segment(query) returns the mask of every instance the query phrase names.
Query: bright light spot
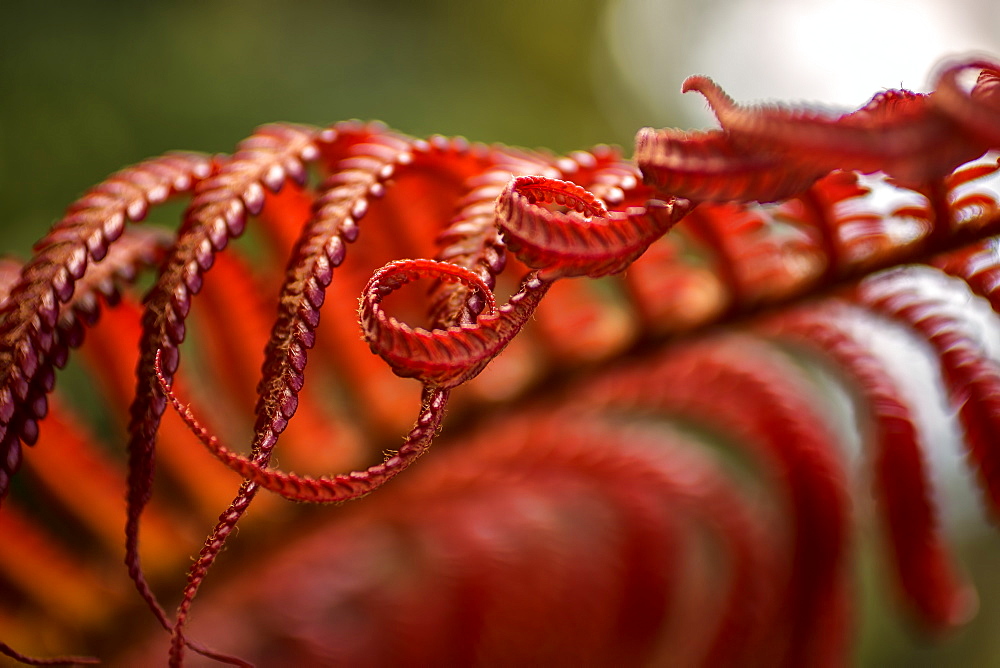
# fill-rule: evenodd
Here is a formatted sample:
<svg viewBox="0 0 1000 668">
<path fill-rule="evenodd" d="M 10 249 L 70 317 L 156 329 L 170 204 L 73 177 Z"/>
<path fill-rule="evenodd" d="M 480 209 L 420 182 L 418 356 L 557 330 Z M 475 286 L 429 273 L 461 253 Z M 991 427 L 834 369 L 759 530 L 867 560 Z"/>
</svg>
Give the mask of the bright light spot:
<svg viewBox="0 0 1000 668">
<path fill-rule="evenodd" d="M 739 101 L 774 100 L 808 102 L 842 110 L 857 108 L 880 90 L 899 87 L 925 91 L 936 64 L 946 57 L 974 51 L 1000 53 L 1000 15 L 992 0 L 839 0 L 835 3 L 804 0 L 736 0 L 732 2 L 690 3 L 680 0 L 619 0 L 609 6 L 606 25 L 609 49 L 631 91 L 657 116 L 649 122 L 662 124 L 663 111 L 671 111 L 670 125 L 713 124 L 701 100 L 689 94 L 680 102 L 679 85 L 688 74 L 709 74 Z"/>
</svg>

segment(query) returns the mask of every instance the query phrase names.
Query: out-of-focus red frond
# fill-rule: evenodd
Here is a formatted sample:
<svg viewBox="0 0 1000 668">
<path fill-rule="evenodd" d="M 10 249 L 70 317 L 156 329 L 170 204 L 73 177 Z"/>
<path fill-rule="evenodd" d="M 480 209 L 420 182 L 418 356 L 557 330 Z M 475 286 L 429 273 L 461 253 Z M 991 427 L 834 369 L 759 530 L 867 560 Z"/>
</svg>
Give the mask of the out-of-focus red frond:
<svg viewBox="0 0 1000 668">
<path fill-rule="evenodd" d="M 987 505 L 995 518 L 1000 512 L 1000 454 L 996 447 L 996 434 L 1000 432 L 1000 363 L 989 357 L 981 343 L 972 338 L 963 328 L 963 323 L 950 312 L 947 304 L 939 299 L 920 295 L 893 281 L 863 283 L 856 293 L 858 301 L 874 311 L 906 325 L 927 342 L 940 362 L 941 371 L 950 401 L 957 411 L 965 433 L 965 440 L 985 493 Z"/>
<path fill-rule="evenodd" d="M 985 60 L 973 60 L 953 63 L 943 69 L 938 78 L 936 104 L 950 116 L 960 122 L 965 131 L 975 135 L 978 139 L 995 147 L 1000 144 L 1000 81 L 1000 66 L 997 62 Z M 976 84 L 968 91 L 964 90 L 959 81 L 959 77 L 965 70 L 980 69 Z"/>
<path fill-rule="evenodd" d="M 857 317 L 846 304 L 834 302 L 818 308 L 792 312 L 769 319 L 764 328 L 765 332 L 826 357 L 854 383 L 861 395 L 860 405 L 870 411 L 874 429 L 871 443 L 874 472 L 874 488 L 902 592 L 923 624 L 931 630 L 946 630 L 966 622 L 976 610 L 975 591 L 956 575 L 953 561 L 938 525 L 924 454 L 925 448 L 913 413 L 903 397 L 896 381 L 866 344 L 850 333 L 849 323 Z"/>
<path fill-rule="evenodd" d="M 749 453 L 771 483 L 782 487 L 786 513 L 790 516 L 790 573 L 783 614 L 787 614 L 789 637 L 773 636 L 768 656 L 779 657 L 795 666 L 810 657 L 833 656 L 843 649 L 843 634 L 847 633 L 844 562 L 847 538 L 846 495 L 843 464 L 831 431 L 810 410 L 806 392 L 791 366 L 750 338 L 734 336 L 684 347 L 610 377 L 582 394 L 582 407 L 625 410 L 666 411 L 723 432 L 750 449 Z"/>
<path fill-rule="evenodd" d="M 945 272 L 964 280 L 973 292 L 987 300 L 995 313 L 1000 314 L 1000 243 L 995 237 L 936 259 L 934 264 Z"/>
<path fill-rule="evenodd" d="M 581 422 L 574 411 L 557 410 L 488 426 L 398 486 L 379 495 L 350 522 L 312 536 L 309 545 L 276 559 L 261 588 L 233 587 L 224 596 L 227 614 L 254 617 L 266 608 L 284 610 L 259 635 L 235 638 L 232 647 L 262 661 L 281 636 L 294 626 L 311 640 L 298 646 L 296 659 L 309 662 L 321 656 L 342 663 L 393 663 L 428 660 L 462 664 L 542 660 L 548 665 L 606 665 L 611 662 L 718 661 L 751 652 L 765 641 L 768 624 L 777 609 L 773 595 L 781 580 L 767 526 L 747 508 L 745 499 L 729 485 L 720 466 L 682 436 L 589 418 Z M 319 610 L 337 608 L 357 621 L 350 638 L 327 632 L 314 623 Z M 705 570 L 694 582 L 673 577 L 707 553 L 723 560 L 725 575 Z M 307 583 L 295 574 L 309 571 L 327 582 L 304 599 L 296 594 Z M 708 620 L 693 613 L 707 604 L 722 612 L 740 610 L 740 614 Z M 224 608 L 207 605 L 200 618 L 210 627 Z M 551 631 L 545 640 L 536 638 L 540 623 Z M 573 609 L 562 609 L 566 596 L 577 601 Z M 297 603 L 289 608 L 290 591 Z"/>
</svg>

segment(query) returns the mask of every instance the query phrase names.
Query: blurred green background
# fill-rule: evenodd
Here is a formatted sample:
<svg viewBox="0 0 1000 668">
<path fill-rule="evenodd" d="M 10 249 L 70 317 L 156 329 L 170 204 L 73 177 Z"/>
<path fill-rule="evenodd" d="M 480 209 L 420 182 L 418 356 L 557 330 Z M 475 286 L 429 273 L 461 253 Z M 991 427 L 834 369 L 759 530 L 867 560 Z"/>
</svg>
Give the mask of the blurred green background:
<svg viewBox="0 0 1000 668">
<path fill-rule="evenodd" d="M 0 252 L 22 256 L 75 197 L 116 169 L 171 149 L 228 152 L 257 125 L 275 120 L 322 124 L 350 118 L 379 119 L 406 133 L 422 136 L 437 133 L 563 152 L 604 142 L 629 146 L 639 125 L 703 125 L 709 121 L 691 111 L 700 101 L 682 100 L 678 90 L 683 76 L 697 71 L 716 76 L 738 96 L 787 97 L 782 89 L 751 87 L 754 83 L 797 80 L 789 67 L 804 61 L 776 48 L 791 41 L 775 32 L 793 7 L 836 6 L 843 3 L 761 3 L 709 0 L 699 3 L 635 0 L 476 1 L 454 0 L 344 2 L 240 0 L 213 2 L 61 2 L 2 0 L 0 16 Z M 991 657 L 1000 663 L 1000 577 L 996 568 L 998 536 L 974 523 L 955 528 L 984 601 L 980 617 L 967 629 L 936 646 L 912 633 L 892 606 L 886 576 L 868 538 L 860 540 L 860 663 L 871 665 L 988 665 Z M 893 25 L 876 25 L 873 33 L 835 34 L 837 40 L 806 79 L 821 81 L 839 70 L 853 78 L 869 68 L 845 61 L 844 53 L 864 47 L 870 63 L 883 62 L 874 47 L 897 55 L 921 41 L 912 30 L 938 30 L 943 15 L 959 17 L 977 30 L 990 32 L 1000 19 L 987 0 L 967 0 L 956 4 L 871 2 L 917 28 L 893 32 Z M 836 102 L 856 106 L 881 88 L 924 83 L 899 77 L 864 83 L 861 96 Z M 861 524 L 869 523 L 866 490 L 859 484 Z M 923 49 L 930 63 L 945 55 L 937 41 Z M 784 27 L 808 46 L 809 34 L 791 22 Z M 774 66 L 756 64 L 767 47 L 774 53 Z M 912 20 L 926 9 L 927 28 Z"/>
<path fill-rule="evenodd" d="M 173 148 L 227 153 L 258 124 L 275 121 L 325 124 L 350 118 L 379 119 L 406 133 L 464 135 L 471 139 L 566 151 L 602 142 L 631 143 L 631 133 L 615 134 L 600 109 L 591 74 L 601 12 L 599 0 L 567 0 L 545 3 L 519 1 L 488 3 L 387 0 L 348 2 L 237 0 L 222 2 L 26 2 L 3 0 L 0 31 L 0 251 L 23 254 L 74 197 L 118 168 Z"/>
</svg>

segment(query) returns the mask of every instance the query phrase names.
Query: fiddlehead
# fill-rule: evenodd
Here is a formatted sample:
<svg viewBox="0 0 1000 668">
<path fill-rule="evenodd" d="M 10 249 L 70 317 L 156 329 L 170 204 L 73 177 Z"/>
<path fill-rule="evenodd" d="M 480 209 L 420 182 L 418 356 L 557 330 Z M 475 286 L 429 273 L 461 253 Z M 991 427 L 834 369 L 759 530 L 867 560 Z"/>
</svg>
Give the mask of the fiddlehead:
<svg viewBox="0 0 1000 668">
<path fill-rule="evenodd" d="M 651 200 L 643 207 L 631 208 L 623 213 L 610 214 L 601 201 L 579 186 L 562 181 L 546 179 L 542 177 L 519 177 L 512 180 L 497 200 L 497 218 L 508 247 L 527 265 L 541 270 L 539 277 L 548 279 L 586 275 L 592 278 L 621 272 L 648 248 L 649 244 L 667 232 L 688 210 L 688 202 Z M 540 205 L 553 203 L 564 206 L 583 217 L 582 221 L 570 213 L 551 212 Z"/>
<path fill-rule="evenodd" d="M 200 425 L 188 407 L 183 406 L 169 388 L 169 381 L 163 373 L 158 371 L 161 388 L 198 437 L 215 456 L 252 483 L 298 501 L 337 503 L 366 495 L 402 471 L 425 451 L 439 428 L 450 388 L 477 374 L 503 347 L 522 326 L 547 289 L 547 284 L 535 279 L 527 280 L 523 291 L 511 298 L 511 304 L 496 309 L 492 294 L 475 274 L 454 265 L 427 261 L 400 261 L 382 269 L 373 277 L 362 299 L 362 320 L 366 337 L 373 350 L 385 356 L 398 375 L 418 378 L 424 385 L 423 408 L 415 426 L 398 452 L 366 470 L 325 478 L 316 479 L 265 468 L 266 464 L 239 455 L 224 447 Z M 436 277 L 462 281 L 483 291 L 490 309 L 476 324 L 431 331 L 411 328 L 385 315 L 378 306 L 384 296 L 425 272 L 432 272 Z"/>
</svg>

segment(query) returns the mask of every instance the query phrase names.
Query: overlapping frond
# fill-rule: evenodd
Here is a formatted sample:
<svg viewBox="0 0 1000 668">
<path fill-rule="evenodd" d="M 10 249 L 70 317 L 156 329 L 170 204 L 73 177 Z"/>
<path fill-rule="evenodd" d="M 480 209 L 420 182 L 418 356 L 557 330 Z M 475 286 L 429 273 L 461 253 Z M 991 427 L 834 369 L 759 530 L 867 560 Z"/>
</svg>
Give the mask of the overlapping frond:
<svg viewBox="0 0 1000 668">
<path fill-rule="evenodd" d="M 73 296 L 77 281 L 86 276 L 89 268 L 104 258 L 129 221 L 141 221 L 147 214 L 150 205 L 165 201 L 170 195 L 188 190 L 213 170 L 209 160 L 196 154 L 176 154 L 150 160 L 112 175 L 69 207 L 66 214 L 36 246 L 36 254 L 25 266 L 3 305 L 0 386 L 3 408 L 0 412 L 0 426 L 4 466 L 0 470 L 0 499 L 7 493 L 10 475 L 16 470 L 22 429 L 33 430 L 33 421 L 24 415 L 31 386 L 35 384 L 40 369 L 46 367 L 62 305 Z"/>
</svg>

